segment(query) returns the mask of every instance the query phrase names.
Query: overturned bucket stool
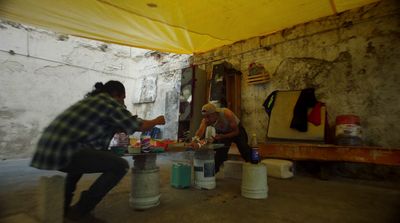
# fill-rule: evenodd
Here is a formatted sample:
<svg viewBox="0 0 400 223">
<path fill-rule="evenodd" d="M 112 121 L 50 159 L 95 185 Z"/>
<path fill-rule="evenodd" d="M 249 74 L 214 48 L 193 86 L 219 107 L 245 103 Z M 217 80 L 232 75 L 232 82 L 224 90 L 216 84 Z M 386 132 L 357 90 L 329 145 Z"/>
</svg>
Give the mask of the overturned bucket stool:
<svg viewBox="0 0 400 223">
<path fill-rule="evenodd" d="M 64 187 L 65 183 L 65 176 L 56 175 L 49 177 L 44 176 L 40 178 L 39 183 L 39 194 L 38 199 L 39 199 L 37 211 L 38 216 L 40 223 L 62 223 L 64 219 L 64 195 L 65 191 Z"/>
<path fill-rule="evenodd" d="M 145 154 L 141 154 L 133 155 L 134 162 L 134 166 L 132 169 L 132 180 L 130 197 L 129 201 L 131 206 L 135 209 L 141 210 L 146 209 L 160 205 L 160 171 L 158 166 L 156 166 L 156 154 L 149 153 Z"/>
<path fill-rule="evenodd" d="M 201 150 L 196 151 L 194 155 L 194 187 L 198 189 L 214 189 L 216 186 L 215 175 L 215 171 L 214 150 L 210 149 L 199 149 Z"/>
<path fill-rule="evenodd" d="M 267 178 L 267 170 L 266 165 L 265 165 L 261 163 L 258 164 L 244 163 L 242 167 L 242 177 L 241 194 L 243 197 L 255 199 L 263 199 L 267 198 L 268 191 Z"/>
</svg>

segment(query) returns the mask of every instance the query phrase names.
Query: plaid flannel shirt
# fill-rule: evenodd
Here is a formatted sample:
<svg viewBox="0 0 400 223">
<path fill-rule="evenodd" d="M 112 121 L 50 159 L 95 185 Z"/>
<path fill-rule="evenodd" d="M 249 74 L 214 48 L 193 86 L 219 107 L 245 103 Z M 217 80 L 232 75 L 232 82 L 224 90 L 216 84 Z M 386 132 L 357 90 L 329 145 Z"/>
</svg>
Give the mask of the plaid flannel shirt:
<svg viewBox="0 0 400 223">
<path fill-rule="evenodd" d="M 49 126 L 44 131 L 38 142 L 36 150 L 31 163 L 31 166 L 41 169 L 54 170 L 58 170 L 66 166 L 72 155 L 78 150 L 84 148 L 90 148 L 102 150 L 107 149 L 111 139 L 116 132 L 122 130 L 129 134 L 131 134 L 139 129 L 142 124 L 143 120 L 131 114 L 124 106 L 105 93 L 102 93 L 97 95 L 88 97 L 76 103 L 63 112 L 51 122 Z"/>
</svg>

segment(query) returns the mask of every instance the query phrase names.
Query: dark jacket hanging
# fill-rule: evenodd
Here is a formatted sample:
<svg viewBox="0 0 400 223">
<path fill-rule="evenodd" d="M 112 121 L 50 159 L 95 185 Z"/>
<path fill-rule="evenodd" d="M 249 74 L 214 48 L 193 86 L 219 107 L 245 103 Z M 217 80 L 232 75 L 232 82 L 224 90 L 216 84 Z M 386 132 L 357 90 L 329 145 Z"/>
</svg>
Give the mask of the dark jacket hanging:
<svg viewBox="0 0 400 223">
<path fill-rule="evenodd" d="M 294 108 L 292 122 L 291 120 L 290 128 L 297 129 L 298 131 L 305 132 L 308 130 L 307 125 L 308 120 L 307 119 L 307 114 L 308 108 L 314 107 L 317 102 L 314 92 L 315 92 L 315 89 L 311 88 L 307 88 L 307 89 L 302 90 Z"/>
</svg>

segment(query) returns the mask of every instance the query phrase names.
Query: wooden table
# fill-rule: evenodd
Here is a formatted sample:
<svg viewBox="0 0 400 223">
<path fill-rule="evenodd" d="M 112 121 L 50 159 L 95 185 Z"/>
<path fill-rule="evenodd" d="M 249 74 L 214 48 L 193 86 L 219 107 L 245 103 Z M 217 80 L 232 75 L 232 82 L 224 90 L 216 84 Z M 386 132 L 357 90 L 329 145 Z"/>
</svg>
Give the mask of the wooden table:
<svg viewBox="0 0 400 223">
<path fill-rule="evenodd" d="M 165 152 L 176 152 L 193 151 L 208 150 L 212 150 L 222 148 L 226 145 L 222 144 L 207 144 L 203 145 L 200 149 L 193 150 L 189 145 L 189 143 L 173 143 L 168 145 L 168 150 Z"/>
</svg>

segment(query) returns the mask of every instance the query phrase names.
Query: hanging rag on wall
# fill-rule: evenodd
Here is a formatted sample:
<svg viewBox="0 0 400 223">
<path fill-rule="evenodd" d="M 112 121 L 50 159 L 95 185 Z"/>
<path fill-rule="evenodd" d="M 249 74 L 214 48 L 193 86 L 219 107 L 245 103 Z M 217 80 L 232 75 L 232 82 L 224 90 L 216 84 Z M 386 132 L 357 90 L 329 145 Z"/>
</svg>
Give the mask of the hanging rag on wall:
<svg viewBox="0 0 400 223">
<path fill-rule="evenodd" d="M 316 91 L 312 88 L 308 88 L 303 90 L 302 90 L 294 108 L 292 122 L 291 120 L 290 128 L 297 129 L 298 131 L 305 132 L 307 131 L 308 113 L 308 108 L 310 108 L 314 107 L 317 102 L 314 92 Z"/>
<path fill-rule="evenodd" d="M 263 104 L 263 106 L 265 109 L 266 113 L 270 116 L 271 112 L 272 112 L 272 108 L 273 108 L 276 96 L 276 95 L 278 91 L 276 90 L 277 91 L 273 91 L 266 99 Z"/>
<path fill-rule="evenodd" d="M 324 103 L 318 102 L 317 102 L 315 106 L 312 109 L 308 116 L 308 122 L 309 122 L 315 125 L 315 126 L 319 126 L 321 123 L 321 109 L 323 105 L 324 107 Z"/>
</svg>

